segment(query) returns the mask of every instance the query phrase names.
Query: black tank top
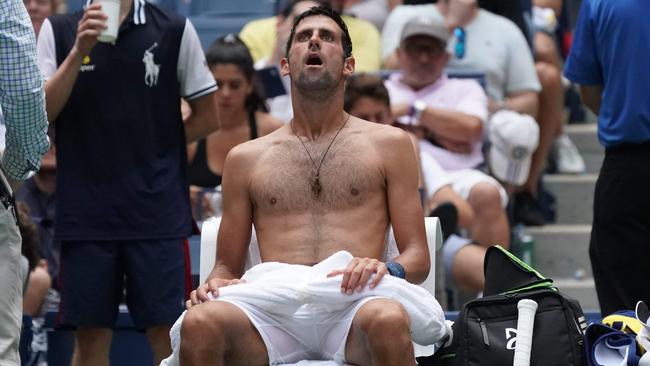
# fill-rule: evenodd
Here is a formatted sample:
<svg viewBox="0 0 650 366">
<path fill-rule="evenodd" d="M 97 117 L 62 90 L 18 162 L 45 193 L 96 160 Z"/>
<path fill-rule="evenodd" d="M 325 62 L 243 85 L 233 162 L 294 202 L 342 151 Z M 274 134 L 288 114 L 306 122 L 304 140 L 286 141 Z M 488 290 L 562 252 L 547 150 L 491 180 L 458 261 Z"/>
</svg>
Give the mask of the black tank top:
<svg viewBox="0 0 650 366">
<path fill-rule="evenodd" d="M 206 188 L 214 188 L 221 184 L 222 176 L 218 174 L 213 173 L 209 168 L 207 160 L 206 141 L 205 139 L 201 139 L 198 144 L 193 160 L 188 166 L 188 181 L 190 185 L 193 185 Z M 258 133 L 255 116 L 255 111 L 249 111 L 248 119 L 250 130 L 250 140 L 254 139 L 258 137 Z"/>
</svg>

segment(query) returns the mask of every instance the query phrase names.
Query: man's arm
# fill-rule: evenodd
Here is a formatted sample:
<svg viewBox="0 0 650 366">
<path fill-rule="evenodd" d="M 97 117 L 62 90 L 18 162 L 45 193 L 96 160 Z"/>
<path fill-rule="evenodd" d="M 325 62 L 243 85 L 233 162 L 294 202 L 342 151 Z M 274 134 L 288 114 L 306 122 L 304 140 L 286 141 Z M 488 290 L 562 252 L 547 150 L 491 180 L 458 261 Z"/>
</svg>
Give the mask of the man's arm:
<svg viewBox="0 0 650 366">
<path fill-rule="evenodd" d="M 561 0 L 534 0 L 533 5 L 538 7 L 545 8 L 550 8 L 554 10 L 556 17 L 558 17 L 559 18 L 562 12 L 563 1 Z"/>
<path fill-rule="evenodd" d="M 241 282 L 239 278 L 243 275 L 246 256 L 250 243 L 252 227 L 252 207 L 248 182 L 253 163 L 250 152 L 246 152 L 247 146 L 239 145 L 232 149 L 227 155 L 224 167 L 222 184 L 223 212 L 217 240 L 219 244 L 217 249 L 215 266 L 209 275 L 206 284 L 201 285 L 197 290 L 193 291 L 187 304 L 188 308 L 208 300 L 208 291 L 214 296 L 218 296 L 218 288 Z"/>
<path fill-rule="evenodd" d="M 493 113 L 501 109 L 506 109 L 529 115 L 536 118 L 538 112 L 539 102 L 538 93 L 534 91 L 520 91 L 509 94 L 506 100 L 500 105 L 493 100 L 490 100 L 490 112 Z"/>
<path fill-rule="evenodd" d="M 186 143 L 192 143 L 216 131 L 219 127 L 217 116 L 217 105 L 215 99 L 215 94 L 214 92 L 188 102 L 191 108 L 192 114 L 185 120 L 184 129 L 185 127 Z"/>
<path fill-rule="evenodd" d="M 47 137 L 47 122 L 44 105 L 43 83 L 38 70 L 36 60 L 35 38 L 29 17 L 22 2 L 17 0 L 9 0 L 0 5 L 0 104 L 3 109 L 6 127 L 6 148 L 2 158 L 2 168 L 8 178 L 12 188 L 17 189 L 19 182 L 24 179 L 30 171 L 39 169 L 41 156 L 47 152 L 49 144 Z"/>
<path fill-rule="evenodd" d="M 581 97 L 583 102 L 591 111 L 597 115 L 599 114 L 601 104 L 601 100 L 603 89 L 603 85 L 580 85 L 580 89 Z"/>
<path fill-rule="evenodd" d="M 97 3 L 87 7 L 77 29 L 77 35 L 75 43 L 71 50 L 63 62 L 53 75 L 49 77 L 45 85 L 46 101 L 46 105 L 48 116 L 50 121 L 55 121 L 67 102 L 74 86 L 84 57 L 90 54 L 97 42 L 97 38 L 100 34 L 102 30 L 106 28 L 106 16 L 101 10 L 101 4 Z"/>
<path fill-rule="evenodd" d="M 418 168 L 411 144 L 407 134 L 400 130 L 393 130 L 382 145 L 389 147 L 382 149 L 384 163 L 386 172 L 387 195 L 389 215 L 395 237 L 400 254 L 395 260 L 404 267 L 407 281 L 414 283 L 420 283 L 425 280 L 429 272 L 431 264 L 429 258 L 424 221 L 423 211 L 420 202 L 418 191 Z"/>
<path fill-rule="evenodd" d="M 186 20 L 179 50 L 177 76 L 180 86 L 181 95 L 189 104 L 191 108 L 191 115 L 185 120 L 185 128 L 186 142 L 190 143 L 198 140 L 210 134 L 218 129 L 217 107 L 214 93 L 217 89 L 216 82 L 209 68 L 195 28 L 190 21 Z"/>
</svg>

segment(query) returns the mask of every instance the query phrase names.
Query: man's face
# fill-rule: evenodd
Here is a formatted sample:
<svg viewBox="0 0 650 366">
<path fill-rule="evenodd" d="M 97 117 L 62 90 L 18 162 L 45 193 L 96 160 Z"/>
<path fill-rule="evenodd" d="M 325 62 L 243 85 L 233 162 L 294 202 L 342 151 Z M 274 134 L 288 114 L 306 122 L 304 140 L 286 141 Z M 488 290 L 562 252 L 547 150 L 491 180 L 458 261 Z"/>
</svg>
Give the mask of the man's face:
<svg viewBox="0 0 650 366">
<path fill-rule="evenodd" d="M 398 55 L 404 76 L 404 81 L 408 84 L 414 87 L 419 87 L 428 85 L 439 79 L 445 66 L 448 62 L 449 56 L 446 52 L 446 46 L 444 42 L 429 36 L 423 35 L 415 35 L 404 40 L 398 51 Z"/>
<path fill-rule="evenodd" d="M 283 76 L 290 75 L 292 80 L 298 89 L 304 93 L 322 93 L 335 90 L 342 82 L 354 72 L 354 59 L 350 57 L 344 60 L 344 53 L 342 45 L 342 31 L 334 21 L 328 17 L 319 15 L 305 18 L 296 27 L 294 38 L 287 57 L 281 60 L 281 67 Z"/>
<path fill-rule="evenodd" d="M 354 104 L 350 110 L 350 114 L 356 117 L 372 122 L 383 124 L 391 124 L 392 122 L 390 108 L 381 100 L 369 97 L 360 97 Z"/>
<path fill-rule="evenodd" d="M 34 27 L 40 30 L 40 27 L 44 20 L 44 19 L 53 14 L 52 13 L 53 8 L 52 3 L 53 0 L 24 0 L 25 7 L 27 8 L 29 14 Z"/>
</svg>

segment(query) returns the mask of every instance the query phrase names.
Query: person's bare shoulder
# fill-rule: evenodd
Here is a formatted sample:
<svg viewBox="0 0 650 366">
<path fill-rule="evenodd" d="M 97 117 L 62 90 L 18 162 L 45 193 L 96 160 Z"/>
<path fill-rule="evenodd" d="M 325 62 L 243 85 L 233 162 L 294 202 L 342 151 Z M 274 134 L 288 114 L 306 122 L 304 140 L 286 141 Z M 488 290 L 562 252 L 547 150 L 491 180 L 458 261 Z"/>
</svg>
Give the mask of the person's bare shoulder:
<svg viewBox="0 0 650 366">
<path fill-rule="evenodd" d="M 262 136 L 266 135 L 284 126 L 284 123 L 269 113 L 258 111 L 256 114 L 256 119 L 258 122 L 260 132 L 259 135 Z"/>
<path fill-rule="evenodd" d="M 385 149 L 390 146 L 397 147 L 406 143 L 410 144 L 410 138 L 404 130 L 388 125 L 370 122 L 354 117 L 353 116 L 355 124 L 371 141 L 374 145 L 381 149 Z"/>
<path fill-rule="evenodd" d="M 243 165 L 250 168 L 273 146 L 284 143 L 290 136 L 288 135 L 289 127 L 284 125 L 267 134 L 258 138 L 244 142 L 231 149 L 227 156 L 227 160 L 231 160 L 239 165 Z"/>
</svg>

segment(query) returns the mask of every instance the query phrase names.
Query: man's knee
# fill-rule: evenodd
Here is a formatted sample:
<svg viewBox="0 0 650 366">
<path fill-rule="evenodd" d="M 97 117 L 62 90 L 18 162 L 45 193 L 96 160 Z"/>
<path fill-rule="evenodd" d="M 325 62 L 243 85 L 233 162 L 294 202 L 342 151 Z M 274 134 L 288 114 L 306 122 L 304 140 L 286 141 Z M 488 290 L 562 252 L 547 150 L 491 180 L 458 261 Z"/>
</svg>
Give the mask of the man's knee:
<svg viewBox="0 0 650 366">
<path fill-rule="evenodd" d="M 393 300 L 388 300 L 381 299 L 370 301 L 363 306 L 358 313 L 361 317 L 360 322 L 360 327 L 366 335 L 372 350 L 374 344 L 378 346 L 390 342 L 392 344 L 410 342 L 410 319 L 404 307 L 399 303 Z"/>
<path fill-rule="evenodd" d="M 501 196 L 499 189 L 491 183 L 479 183 L 474 186 L 470 192 L 469 198 L 468 200 L 477 215 L 480 216 L 480 212 L 484 214 L 488 212 L 500 211 L 503 210 Z"/>
<path fill-rule="evenodd" d="M 218 345 L 225 342 L 227 326 L 224 314 L 228 313 L 228 309 L 224 307 L 222 303 L 216 302 L 209 302 L 191 308 L 185 315 L 181 327 L 181 338 L 185 344 L 191 343 L 196 345 L 196 342 L 201 343 L 209 339 L 212 344 Z"/>
<path fill-rule="evenodd" d="M 75 353 L 82 359 L 87 359 L 91 358 L 95 359 L 108 357 L 112 336 L 112 332 L 110 329 L 100 328 L 78 328 L 75 334 Z"/>
<path fill-rule="evenodd" d="M 542 93 L 545 90 L 549 91 L 558 92 L 562 87 L 561 78 L 561 74 L 560 70 L 552 64 L 544 62 L 539 62 L 535 64 L 538 77 L 542 86 Z"/>
</svg>

